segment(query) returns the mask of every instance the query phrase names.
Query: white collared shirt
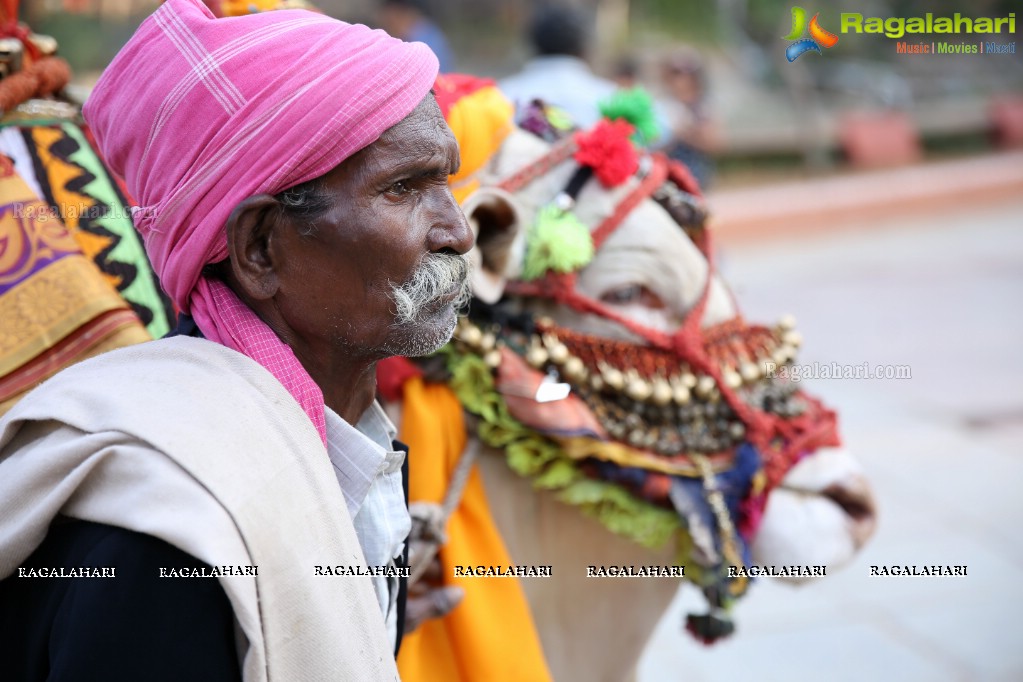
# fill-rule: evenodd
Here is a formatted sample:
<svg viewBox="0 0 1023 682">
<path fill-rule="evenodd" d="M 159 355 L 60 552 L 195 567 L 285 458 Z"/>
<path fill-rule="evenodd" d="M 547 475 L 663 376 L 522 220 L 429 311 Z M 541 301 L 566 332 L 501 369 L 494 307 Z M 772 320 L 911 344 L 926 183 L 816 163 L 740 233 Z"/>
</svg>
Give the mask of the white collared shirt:
<svg viewBox="0 0 1023 682">
<path fill-rule="evenodd" d="M 391 450 L 397 431 L 378 403 L 374 401 L 354 427 L 326 406 L 325 413 L 328 454 L 343 494 L 368 566 L 393 566 L 404 550 L 404 542 L 412 527 L 404 497 L 401 470 L 405 457 L 405 452 Z M 397 602 L 399 581 L 397 577 L 372 576 L 372 581 L 391 641 L 397 642 Z"/>
</svg>

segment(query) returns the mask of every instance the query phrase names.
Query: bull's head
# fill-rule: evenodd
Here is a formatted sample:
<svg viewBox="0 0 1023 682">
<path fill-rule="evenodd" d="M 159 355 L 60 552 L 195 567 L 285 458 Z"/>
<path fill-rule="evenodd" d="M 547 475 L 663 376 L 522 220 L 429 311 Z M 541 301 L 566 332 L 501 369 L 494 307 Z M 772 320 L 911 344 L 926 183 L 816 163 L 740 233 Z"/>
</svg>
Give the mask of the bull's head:
<svg viewBox="0 0 1023 682">
<path fill-rule="evenodd" d="M 460 178 L 462 205 L 477 235 L 475 289 L 479 304 L 457 334 L 461 350 L 487 357 L 511 415 L 563 446 L 568 461 L 587 477 L 617 485 L 656 508 L 674 510 L 688 536 L 689 560 L 705 569 L 698 580 L 714 606 L 726 605 L 746 584 L 721 578 L 727 565 L 751 563 L 842 566 L 870 536 L 875 523 L 873 498 L 856 462 L 838 447 L 834 413 L 773 374 L 794 359 L 801 339 L 788 320 L 770 328 L 746 324 L 715 268 L 703 199 L 685 168 L 657 156 L 638 155 L 634 171 L 612 186 L 602 180 L 600 169 L 579 162 L 584 137 L 568 137 L 553 144 L 516 127 Z M 586 227 L 596 247 L 592 254 L 560 266 L 535 254 L 552 246 L 538 227 L 553 212 Z M 559 408 L 545 408 L 539 387 L 553 382 L 573 389 Z M 495 336 L 505 345 L 499 353 L 490 342 Z"/>
</svg>

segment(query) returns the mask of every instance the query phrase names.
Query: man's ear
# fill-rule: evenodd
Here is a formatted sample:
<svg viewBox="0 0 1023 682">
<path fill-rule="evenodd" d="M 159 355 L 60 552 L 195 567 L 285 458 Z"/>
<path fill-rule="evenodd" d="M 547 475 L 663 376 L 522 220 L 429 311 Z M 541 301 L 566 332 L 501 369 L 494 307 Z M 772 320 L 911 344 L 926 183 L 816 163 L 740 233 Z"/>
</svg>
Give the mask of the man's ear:
<svg viewBox="0 0 1023 682">
<path fill-rule="evenodd" d="M 237 205 L 228 218 L 226 225 L 231 276 L 237 286 L 241 289 L 239 293 L 253 300 L 267 300 L 275 295 L 279 286 L 275 263 L 271 255 L 271 242 L 275 237 L 281 221 L 280 205 L 272 195 L 262 194 L 245 199 Z"/>
</svg>

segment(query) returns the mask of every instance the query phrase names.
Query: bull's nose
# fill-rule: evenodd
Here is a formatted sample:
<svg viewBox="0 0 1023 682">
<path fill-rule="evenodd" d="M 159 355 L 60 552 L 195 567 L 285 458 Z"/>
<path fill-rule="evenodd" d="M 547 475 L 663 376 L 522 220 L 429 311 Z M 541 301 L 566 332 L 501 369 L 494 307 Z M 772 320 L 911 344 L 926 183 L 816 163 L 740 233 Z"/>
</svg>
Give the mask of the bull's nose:
<svg viewBox="0 0 1023 682">
<path fill-rule="evenodd" d="M 823 490 L 821 494 L 840 507 L 846 515 L 851 528 L 853 541 L 857 550 L 863 546 L 876 530 L 877 519 L 875 498 L 869 484 L 864 477 L 856 475 L 840 483 L 834 483 Z"/>
</svg>

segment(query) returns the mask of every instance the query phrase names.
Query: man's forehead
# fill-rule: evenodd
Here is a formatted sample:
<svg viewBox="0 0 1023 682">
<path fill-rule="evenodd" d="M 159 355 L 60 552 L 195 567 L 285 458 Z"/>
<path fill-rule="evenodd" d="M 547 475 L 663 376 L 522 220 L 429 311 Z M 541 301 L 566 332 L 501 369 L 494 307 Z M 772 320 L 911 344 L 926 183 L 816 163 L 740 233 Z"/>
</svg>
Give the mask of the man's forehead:
<svg viewBox="0 0 1023 682">
<path fill-rule="evenodd" d="M 432 95 L 428 95 L 408 116 L 384 132 L 368 149 L 370 156 L 398 154 L 450 154 L 454 150 L 457 154 L 457 142 Z"/>
<path fill-rule="evenodd" d="M 381 136 L 401 137 L 408 129 L 416 127 L 433 128 L 444 136 L 450 134 L 450 129 L 431 90 L 423 99 L 406 117 L 384 132 Z"/>
<path fill-rule="evenodd" d="M 422 172 L 426 164 L 453 164 L 451 168 L 458 168 L 458 151 L 457 144 L 432 94 L 428 94 L 413 111 L 400 121 L 383 132 L 380 137 L 347 159 L 324 176 L 338 179 L 355 174 L 363 175 L 380 173 L 391 174 L 407 170 L 411 172 Z"/>
</svg>

